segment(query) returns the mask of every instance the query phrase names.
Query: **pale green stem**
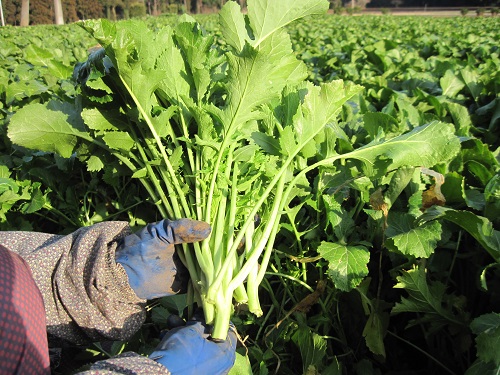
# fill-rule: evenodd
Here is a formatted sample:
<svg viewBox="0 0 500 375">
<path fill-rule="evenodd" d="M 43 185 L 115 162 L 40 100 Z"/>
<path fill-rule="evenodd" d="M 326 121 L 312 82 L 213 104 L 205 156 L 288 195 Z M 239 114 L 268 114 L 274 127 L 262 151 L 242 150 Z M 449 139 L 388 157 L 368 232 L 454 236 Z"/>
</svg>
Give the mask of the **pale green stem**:
<svg viewBox="0 0 500 375">
<path fill-rule="evenodd" d="M 280 181 L 292 159 L 288 158 L 284 165 L 278 172 L 271 181 L 254 206 L 252 210 L 242 226 L 239 233 L 236 237 L 235 241 L 229 250 L 227 256 L 228 258 L 234 256 L 237 250 L 239 243 L 243 240 L 244 234 L 249 225 L 253 224 L 254 219 L 263 203 L 268 199 L 271 192 L 275 185 Z M 224 262 L 221 271 L 217 274 L 216 278 L 213 283 L 214 287 L 210 286 L 209 293 L 210 296 L 210 289 L 215 289 L 211 292 L 215 294 L 215 290 L 219 288 L 221 284 L 224 277 L 225 273 L 227 273 L 230 266 L 229 262 Z M 279 192 L 280 194 L 283 192 Z"/>
<path fill-rule="evenodd" d="M 294 149 L 290 154 L 269 184 L 255 205 L 250 215 L 246 220 L 228 253 L 228 257 L 233 255 L 236 251 L 237 245 L 243 238 L 243 233 L 258 212 L 265 200 L 269 199 L 269 196 L 272 190 L 278 182 L 287 171 L 289 166 L 305 144 L 312 140 L 317 133 L 317 132 L 310 135 L 307 139 L 303 140 L 302 144 Z M 219 272 L 214 282 L 216 289 L 220 287 L 222 280 L 230 265 L 225 262 L 222 268 L 221 272 Z M 292 183 L 288 188 L 286 193 L 282 199 L 286 199 L 297 180 L 297 178 L 292 181 Z M 219 153 L 218 163 L 220 163 L 221 154 L 221 150 Z M 212 184 L 215 185 L 215 174 L 212 180 Z M 277 193 L 282 194 L 283 192 L 277 189 Z M 209 297 L 211 297 L 210 289 L 212 289 L 212 285 L 209 290 Z M 227 139 L 225 137 L 223 145 Z M 311 170 L 310 168 L 306 168 L 306 170 Z M 303 172 L 302 170 L 299 175 Z M 315 164 L 322 165 L 317 163 Z"/>
<path fill-rule="evenodd" d="M 266 248 L 262 257 L 260 267 L 254 267 L 249 273 L 247 281 L 247 290 L 249 301 L 248 305 L 251 312 L 258 316 L 262 316 L 262 310 L 260 304 L 258 290 L 259 292 L 259 287 L 265 275 L 273 248 L 274 243 L 279 227 L 281 214 L 278 214 L 275 221 L 270 235 L 267 241 Z"/>
<path fill-rule="evenodd" d="M 155 188 L 157 193 L 161 200 L 167 212 L 169 218 L 172 218 L 175 211 L 172 206 L 172 203 L 177 204 L 177 202 L 173 202 L 168 199 L 164 193 L 161 184 L 157 178 L 155 173 L 153 169 L 150 164 L 150 160 L 155 160 L 157 155 L 157 151 L 150 143 L 146 142 L 149 150 L 150 154 L 147 154 L 146 150 L 138 140 L 142 137 L 142 139 L 147 139 L 143 131 L 142 132 L 142 127 L 139 127 L 139 131 L 141 136 L 138 136 L 133 126 L 129 124 L 129 131 L 132 135 L 132 139 L 136 140 L 135 145 L 137 148 L 142 159 L 141 161 L 137 161 L 143 164 L 147 171 L 149 179 L 153 184 Z M 167 188 L 170 192 L 168 181 L 163 178 L 164 183 L 167 185 Z M 130 157 L 137 160 L 136 155 L 130 152 Z M 162 213 L 162 217 L 165 218 L 165 217 Z M 140 180 L 146 180 L 144 178 Z M 156 207 L 159 207 L 158 203 Z"/>
<path fill-rule="evenodd" d="M 89 136 L 80 136 L 85 140 L 98 146 L 102 148 L 108 152 L 113 155 L 133 172 L 137 170 L 136 166 L 126 157 L 115 151 L 111 149 L 105 144 Z M 168 213 L 163 206 L 158 204 L 159 199 L 154 189 L 153 189 L 148 181 L 144 179 L 140 179 L 140 181 L 159 210 L 161 215 L 165 217 Z M 144 166 L 147 167 L 147 164 Z"/>
<path fill-rule="evenodd" d="M 79 226 L 79 224 L 75 222 L 62 212 L 57 209 L 50 204 L 51 203 L 45 202 L 43 206 L 43 208 L 49 211 L 53 212 L 66 220 L 74 226 Z M 55 222 L 54 220 L 47 217 L 47 220 L 50 220 Z M 40 215 L 41 215 L 39 212 L 35 212 L 35 214 Z M 42 215 L 45 216 L 46 216 L 46 213 Z"/>
<path fill-rule="evenodd" d="M 195 189 L 195 202 L 196 218 L 199 220 L 203 220 L 203 216 L 202 207 L 204 206 L 204 202 L 202 198 L 203 197 L 201 184 L 200 184 L 199 180 L 200 176 L 196 175 L 195 178 L 196 178 Z M 201 156 L 202 152 L 198 152 L 196 155 L 196 161 L 195 170 L 199 172 L 201 168 Z"/>
<path fill-rule="evenodd" d="M 170 162 L 163 144 L 152 123 L 148 113 L 147 113 L 121 76 L 120 78 L 136 104 L 139 111 L 146 122 L 154 138 L 171 179 L 175 191 L 169 192 L 172 196 L 180 199 L 182 207 L 185 213 L 189 215 L 190 211 L 189 206 L 184 193 L 174 170 Z M 187 266 L 191 276 L 196 283 L 201 281 L 197 272 L 197 268 L 188 247 L 184 245 L 184 253 Z M 201 268 L 210 269 L 205 262 L 206 258 L 205 256 L 204 258 L 199 250 L 195 245 L 195 250 L 198 262 Z M 182 215 L 179 209 L 175 210 L 174 206 L 175 213 L 178 219 Z M 168 179 L 163 175 L 163 179 L 168 187 Z M 149 167 L 147 163 L 145 167 Z"/>
<path fill-rule="evenodd" d="M 140 143 L 136 142 L 136 146 L 142 158 L 150 180 L 153 184 L 169 216 L 169 218 L 174 218 L 177 213 L 176 209 L 177 203 L 174 198 L 169 201 L 164 192 L 162 188 L 150 163 L 145 151 Z M 163 180 L 171 197 L 176 195 L 172 195 L 172 189 L 168 181 L 163 178 Z"/>
<path fill-rule="evenodd" d="M 237 285 L 243 283 L 252 268 L 255 267 L 262 252 L 275 226 L 275 221 L 277 217 L 279 221 L 279 216 L 278 214 L 283 193 L 286 176 L 283 174 L 277 185 L 272 209 L 269 218 L 270 219 L 267 224 L 258 243 L 257 243 L 252 252 L 243 266 L 236 276 L 234 276 L 229 286 L 229 290 L 234 290 Z"/>
<path fill-rule="evenodd" d="M 226 290 L 220 290 L 217 296 L 217 299 L 215 305 L 216 313 L 213 327 L 212 338 L 218 340 L 226 340 L 228 334 L 231 315 L 232 313 L 232 292 L 230 293 Z"/>
<path fill-rule="evenodd" d="M 127 90 L 130 94 L 144 120 L 147 124 L 154 138 L 166 167 L 168 172 L 171 176 L 172 182 L 185 212 L 190 212 L 186 197 L 178 180 L 175 171 L 172 166 L 170 162 L 164 146 L 162 143 L 160 138 L 154 127 L 150 118 L 150 114 L 144 109 L 139 101 L 133 92 L 125 81 L 120 74 L 120 79 Z"/>
<path fill-rule="evenodd" d="M 187 171 L 187 174 L 192 174 L 194 179 L 195 179 L 194 184 L 195 186 L 196 184 L 196 176 L 194 176 L 194 173 L 196 173 L 194 156 L 193 155 L 193 151 L 189 145 L 187 144 L 186 148 L 187 150 L 188 158 L 191 171 Z M 183 113 L 182 114 L 183 110 L 181 106 L 179 116 L 180 116 L 182 129 L 183 134 L 186 139 L 190 139 L 185 119 Z"/>
<path fill-rule="evenodd" d="M 198 271 L 198 266 L 199 264 L 201 268 L 200 262 L 196 263 L 195 263 L 191 252 L 189 248 L 189 245 L 184 243 L 182 246 L 185 263 L 185 265 L 189 272 L 194 287 L 199 291 L 201 279 L 199 274 Z"/>
<path fill-rule="evenodd" d="M 238 189 L 237 185 L 238 181 L 239 171 L 238 163 L 236 161 L 232 167 L 231 192 L 230 205 L 228 218 L 227 223 L 227 253 L 232 246 L 234 242 L 234 232 L 236 217 L 237 207 Z"/>
<path fill-rule="evenodd" d="M 205 220 L 206 222 L 210 222 L 211 216 L 210 218 L 213 196 L 217 182 L 217 178 L 224 150 L 227 146 L 227 142 L 225 141 L 229 138 L 225 138 L 222 143 L 218 152 L 217 158 L 213 168 L 211 181 L 209 187 L 209 189 L 206 202 L 207 206 L 206 205 Z"/>
<path fill-rule="evenodd" d="M 245 288 L 243 284 L 240 284 L 235 290 L 233 293 L 233 296 L 236 302 L 239 303 L 246 303 L 249 301 L 249 297 Z"/>
<path fill-rule="evenodd" d="M 261 283 L 267 269 L 275 240 L 279 228 L 281 213 L 278 213 L 273 227 L 269 238 L 266 245 L 266 248 L 263 255 L 257 277 L 257 287 Z"/>
<path fill-rule="evenodd" d="M 214 232 L 211 239 L 211 246 L 213 262 L 214 270 L 216 274 L 221 267 L 223 263 L 225 258 L 224 253 L 224 238 L 226 231 L 225 223 L 226 225 L 225 214 L 227 202 L 227 190 L 225 189 L 219 193 L 222 195 L 219 204 L 214 225 Z"/>
<path fill-rule="evenodd" d="M 218 314 L 216 314 L 216 307 L 214 304 L 210 303 L 201 295 L 201 303 L 202 305 L 205 322 L 210 325 L 215 324 L 215 320 Z"/>
<path fill-rule="evenodd" d="M 260 303 L 258 292 L 258 282 L 257 284 L 258 267 L 253 267 L 248 274 L 247 283 L 248 307 L 250 312 L 254 314 L 259 318 L 263 313 L 261 308 Z"/>
<path fill-rule="evenodd" d="M 258 316 L 259 311 L 261 311 L 258 295 L 259 294 L 255 295 L 255 288 L 252 287 L 253 281 L 257 272 L 257 267 L 254 267 L 249 274 L 247 279 L 246 292 L 248 300 L 248 306 L 250 311 Z M 245 233 L 245 252 L 238 258 L 239 264 L 239 268 L 240 270 L 246 258 L 246 255 L 251 253 L 253 246 L 253 240 L 255 232 L 255 225 L 249 225 Z M 255 301 L 257 301 L 257 306 L 255 306 Z"/>
<path fill-rule="evenodd" d="M 195 298 L 195 292 L 193 284 L 193 280 L 192 279 L 188 281 L 187 293 L 186 294 L 186 299 L 188 311 L 187 315 L 189 319 L 194 315 L 193 307 L 195 302 L 194 300 Z"/>
</svg>

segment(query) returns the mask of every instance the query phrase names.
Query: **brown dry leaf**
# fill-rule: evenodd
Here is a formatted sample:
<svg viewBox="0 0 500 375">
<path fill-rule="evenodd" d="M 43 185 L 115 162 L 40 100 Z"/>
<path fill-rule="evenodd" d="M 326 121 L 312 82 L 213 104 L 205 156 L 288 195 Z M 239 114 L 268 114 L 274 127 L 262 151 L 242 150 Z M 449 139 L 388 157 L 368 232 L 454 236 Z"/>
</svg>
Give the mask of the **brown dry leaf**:
<svg viewBox="0 0 500 375">
<path fill-rule="evenodd" d="M 381 187 L 374 192 L 370 195 L 370 204 L 374 210 L 378 210 L 383 212 L 384 220 L 384 224 L 385 228 L 387 227 L 388 207 L 387 203 L 384 200 Z"/>
<path fill-rule="evenodd" d="M 322 294 L 323 294 L 326 287 L 326 280 L 319 280 L 317 283 L 316 289 L 311 293 L 304 298 L 287 313 L 283 319 L 278 322 L 267 332 L 265 336 L 268 337 L 275 329 L 279 327 L 281 323 L 289 317 L 292 313 L 297 311 L 301 312 L 306 313 L 310 310 L 313 305 L 317 303 Z"/>
<path fill-rule="evenodd" d="M 427 190 L 422 193 L 422 211 L 434 205 L 444 206 L 446 202 L 445 198 L 441 191 L 441 187 L 445 180 L 443 175 L 439 173 L 426 168 L 421 168 L 421 172 L 428 175 L 432 176 L 436 183 Z"/>
<path fill-rule="evenodd" d="M 306 313 L 310 310 L 313 305 L 317 303 L 321 295 L 324 291 L 326 286 L 326 281 L 322 280 L 320 280 L 317 284 L 316 290 L 308 295 L 299 302 L 294 308 L 295 311 L 298 311 Z"/>
<path fill-rule="evenodd" d="M 436 185 L 432 185 L 430 188 L 422 193 L 422 209 L 424 210 L 434 205 L 444 206 L 446 202 L 445 198 Z"/>
</svg>

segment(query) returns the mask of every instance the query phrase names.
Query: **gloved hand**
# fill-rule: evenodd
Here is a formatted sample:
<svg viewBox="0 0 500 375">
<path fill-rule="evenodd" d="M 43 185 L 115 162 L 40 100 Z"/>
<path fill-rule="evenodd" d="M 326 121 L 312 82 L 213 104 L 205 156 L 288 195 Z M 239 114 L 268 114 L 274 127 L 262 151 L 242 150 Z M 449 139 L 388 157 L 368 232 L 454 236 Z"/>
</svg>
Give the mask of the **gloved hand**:
<svg viewBox="0 0 500 375">
<path fill-rule="evenodd" d="M 172 329 L 166 334 L 156 349 L 149 357 L 164 365 L 172 375 L 197 375 L 202 374 L 219 375 L 223 375 L 227 374 L 234 364 L 236 356 L 236 348 L 237 340 L 236 331 L 233 325 L 230 326 L 228 336 L 225 341 L 213 341 L 209 339 L 210 328 L 202 320 L 191 320 L 184 326 Z"/>
<path fill-rule="evenodd" d="M 182 279 L 187 282 L 187 271 L 175 252 L 175 245 L 200 241 L 204 239 L 209 235 L 211 230 L 210 225 L 204 222 L 188 219 L 183 219 L 172 221 L 166 219 L 155 223 L 149 224 L 137 233 L 126 236 L 116 250 L 115 261 L 123 266 L 128 276 L 130 285 L 138 297 L 144 299 L 151 299 L 174 294 L 181 291 L 184 283 Z"/>
</svg>

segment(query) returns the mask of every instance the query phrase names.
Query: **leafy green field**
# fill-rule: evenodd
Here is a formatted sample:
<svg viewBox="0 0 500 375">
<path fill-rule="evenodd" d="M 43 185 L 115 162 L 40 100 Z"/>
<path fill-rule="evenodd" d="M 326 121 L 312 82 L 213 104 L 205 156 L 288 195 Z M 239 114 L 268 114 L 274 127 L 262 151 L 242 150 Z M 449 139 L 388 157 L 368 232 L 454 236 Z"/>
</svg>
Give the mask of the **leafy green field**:
<svg viewBox="0 0 500 375">
<path fill-rule="evenodd" d="M 500 124 L 500 69 L 498 19 L 491 17 L 436 18 L 375 16 L 324 16 L 309 17 L 286 26 L 296 56 L 305 63 L 308 80 L 318 85 L 340 80 L 364 87 L 341 106 L 340 112 L 299 151 L 291 164 L 298 183 L 280 210 L 282 215 L 260 289 L 261 317 L 249 312 L 246 303 L 236 304 L 233 320 L 246 344 L 238 351 L 248 354 L 253 374 L 497 374 L 500 370 L 500 235 L 498 231 L 500 208 L 499 128 Z M 88 78 L 90 95 L 73 78 L 74 65 L 87 59 L 88 50 L 98 43 L 76 24 L 60 27 L 1 28 L 0 51 L 0 229 L 27 229 L 63 233 L 104 220 L 126 220 L 137 226 L 158 219 L 160 211 L 142 179 L 144 173 L 103 156 L 96 145 L 73 137 L 65 126 L 100 137 L 111 150 L 123 151 L 110 140 L 112 127 L 122 122 L 109 112 L 109 125 L 98 127 L 94 110 L 117 108 L 134 124 L 142 121 L 120 101 L 101 68 Z M 290 88 L 288 105 L 274 97 L 262 105 L 258 91 L 252 111 L 260 113 L 251 125 L 263 135 L 253 138 L 251 163 L 242 162 L 241 169 L 248 172 L 241 181 L 250 184 L 260 175 L 271 181 L 280 159 L 286 160 L 301 141 L 277 125 L 295 100 Z M 148 323 L 129 342 L 63 348 L 61 364 L 55 373 L 67 373 L 89 362 L 130 349 L 147 355 L 154 347 L 169 314 L 182 312 L 187 303 L 184 295 L 152 301 Z M 226 97 L 234 94 L 234 77 L 225 75 L 224 53 L 235 48 L 215 16 L 197 17 L 218 48 L 207 49 L 203 65 L 211 64 L 210 98 L 224 110 Z M 204 38 L 199 34 L 190 40 L 176 39 L 187 65 L 194 71 L 193 45 Z M 56 134 L 66 133 L 66 142 L 55 142 L 47 135 L 34 141 L 25 135 L 48 130 Z M 145 20 L 151 30 L 178 23 L 173 16 Z M 265 77 L 271 70 L 262 69 L 251 84 L 266 92 Z M 327 103 L 318 101 L 311 115 L 323 113 Z M 263 209 L 260 213 L 263 224 L 273 215 Z M 304 105 L 302 121 L 313 123 Z M 173 103 L 166 92 L 160 105 Z M 286 65 L 273 75 L 278 80 Z M 194 105 L 182 103 L 195 114 Z M 215 116 L 224 124 L 224 114 Z M 175 115 L 167 118 L 174 125 Z"/>
</svg>

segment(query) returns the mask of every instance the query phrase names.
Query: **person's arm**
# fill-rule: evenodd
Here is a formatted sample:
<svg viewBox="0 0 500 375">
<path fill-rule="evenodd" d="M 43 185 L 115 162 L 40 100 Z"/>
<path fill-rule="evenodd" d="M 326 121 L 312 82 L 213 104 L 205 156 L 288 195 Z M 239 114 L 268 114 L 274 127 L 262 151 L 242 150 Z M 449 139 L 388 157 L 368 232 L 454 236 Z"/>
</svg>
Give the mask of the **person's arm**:
<svg viewBox="0 0 500 375">
<path fill-rule="evenodd" d="M 132 352 L 128 352 L 106 360 L 99 361 L 92 365 L 90 369 L 76 374 L 77 375 L 119 375 L 128 374 L 161 375 L 174 375 L 166 367 L 155 361 L 147 357 L 141 356 Z M 208 372 L 202 372 L 199 374 L 208 373 Z"/>
<path fill-rule="evenodd" d="M 0 232 L 0 243 L 23 257 L 30 267 L 35 281 L 43 297 L 46 313 L 48 333 L 77 344 L 106 339 L 111 340 L 122 340 L 129 337 L 138 330 L 145 318 L 144 304 L 145 300 L 138 298 L 129 285 L 125 270 L 115 262 L 115 251 L 120 240 L 131 233 L 128 224 L 124 222 L 106 222 L 83 228 L 65 236 L 31 232 Z"/>
<path fill-rule="evenodd" d="M 207 237 L 211 227 L 205 223 L 187 219 L 175 221 L 163 220 L 157 223 L 149 224 L 139 232 L 132 234 L 126 222 L 105 222 L 83 228 L 65 236 L 31 232 L 0 232 L 0 243 L 23 257 L 30 267 L 36 283 L 42 294 L 46 311 L 48 332 L 52 335 L 78 344 L 93 341 L 128 339 L 139 329 L 145 318 L 144 306 L 147 299 L 180 293 L 183 283 L 187 282 L 188 275 L 175 251 L 174 244 L 198 241 Z"/>
</svg>

